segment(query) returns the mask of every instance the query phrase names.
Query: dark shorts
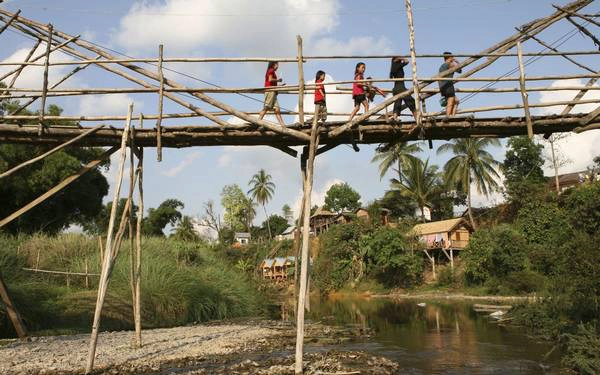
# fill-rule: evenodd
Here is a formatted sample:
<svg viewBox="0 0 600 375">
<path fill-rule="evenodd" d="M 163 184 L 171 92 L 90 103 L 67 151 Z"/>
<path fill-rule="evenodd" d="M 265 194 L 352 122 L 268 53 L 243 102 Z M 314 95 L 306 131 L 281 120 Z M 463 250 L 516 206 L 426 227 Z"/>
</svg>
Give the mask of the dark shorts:
<svg viewBox="0 0 600 375">
<path fill-rule="evenodd" d="M 360 106 L 365 100 L 366 102 L 366 95 L 364 94 L 359 95 L 353 96 L 354 101 L 354 105 L 356 106 Z"/>
<path fill-rule="evenodd" d="M 394 102 L 393 112 L 399 115 L 401 114 L 403 101 L 407 108 L 409 108 L 411 112 L 416 112 L 416 106 L 415 99 L 411 96 L 407 96 Z M 398 82 L 394 87 L 392 93 L 394 95 L 396 95 L 407 90 L 403 82 Z"/>
<path fill-rule="evenodd" d="M 447 98 L 454 97 L 456 96 L 455 91 L 454 85 L 450 83 L 451 84 L 447 84 L 441 87 L 440 91 L 441 95 Z"/>
</svg>

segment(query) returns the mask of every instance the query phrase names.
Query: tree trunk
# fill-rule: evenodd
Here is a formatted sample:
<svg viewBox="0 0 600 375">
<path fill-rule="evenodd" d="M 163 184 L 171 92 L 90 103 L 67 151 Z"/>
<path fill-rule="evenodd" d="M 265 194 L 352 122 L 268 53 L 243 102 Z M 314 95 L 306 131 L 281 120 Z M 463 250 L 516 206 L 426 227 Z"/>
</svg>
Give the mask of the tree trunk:
<svg viewBox="0 0 600 375">
<path fill-rule="evenodd" d="M 267 213 L 265 205 L 263 203 L 263 208 L 266 218 L 267 226 L 268 228 L 269 238 L 272 239 L 272 235 L 270 226 L 269 217 Z"/>
<path fill-rule="evenodd" d="M 421 214 L 421 218 L 423 223 L 426 223 L 426 220 L 424 214 L 424 208 L 422 205 L 420 208 Z"/>
<path fill-rule="evenodd" d="M 468 213 L 470 222 L 473 229 L 476 229 L 476 225 L 473 216 L 472 212 L 471 195 L 471 180 L 470 175 L 469 173 L 468 180 L 468 186 L 467 184 L 468 194 L 467 200 L 468 208 Z"/>
</svg>

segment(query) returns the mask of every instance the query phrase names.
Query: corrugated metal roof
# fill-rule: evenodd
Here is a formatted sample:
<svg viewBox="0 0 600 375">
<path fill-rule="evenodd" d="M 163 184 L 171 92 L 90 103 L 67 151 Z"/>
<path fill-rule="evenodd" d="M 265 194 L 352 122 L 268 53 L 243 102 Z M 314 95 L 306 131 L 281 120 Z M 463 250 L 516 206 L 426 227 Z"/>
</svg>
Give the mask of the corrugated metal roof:
<svg viewBox="0 0 600 375">
<path fill-rule="evenodd" d="M 238 232 L 233 236 L 236 238 L 249 238 L 251 237 L 250 233 L 246 232 Z"/>
<path fill-rule="evenodd" d="M 467 223 L 463 218 L 456 218 L 452 219 L 421 224 L 416 225 L 413 229 L 413 233 L 417 235 L 422 235 L 440 233 L 445 233 L 451 231 L 453 228 L 462 223 Z"/>
<path fill-rule="evenodd" d="M 278 257 L 274 259 L 276 260 L 275 261 L 274 266 L 278 267 L 282 267 L 284 266 L 286 262 L 286 258 L 282 257 Z"/>
<path fill-rule="evenodd" d="M 263 262 L 263 268 L 268 268 L 272 267 L 274 262 L 275 262 L 275 259 L 264 259 Z"/>
</svg>

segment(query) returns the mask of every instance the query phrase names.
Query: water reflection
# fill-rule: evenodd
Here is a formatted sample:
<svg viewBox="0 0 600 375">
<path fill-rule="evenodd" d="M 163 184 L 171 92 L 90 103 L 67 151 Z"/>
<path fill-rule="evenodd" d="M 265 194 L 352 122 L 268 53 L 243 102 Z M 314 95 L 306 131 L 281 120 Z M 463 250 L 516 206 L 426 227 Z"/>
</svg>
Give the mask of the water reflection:
<svg viewBox="0 0 600 375">
<path fill-rule="evenodd" d="M 470 303 L 442 301 L 418 301 L 414 300 L 394 301 L 382 299 L 368 299 L 329 298 L 312 300 L 308 318 L 316 321 L 348 327 L 369 328 L 374 331 L 373 337 L 360 343 L 347 344 L 344 349 L 368 350 L 394 359 L 403 366 L 402 373 L 426 374 L 513 374 L 560 373 L 556 356 L 545 360 L 544 365 L 551 365 L 551 369 L 545 373 L 540 365 L 543 357 L 552 348 L 549 344 L 534 341 L 515 327 L 504 327 L 493 323 L 487 316 L 476 313 Z M 416 304 L 425 302 L 425 306 L 421 307 Z"/>
</svg>

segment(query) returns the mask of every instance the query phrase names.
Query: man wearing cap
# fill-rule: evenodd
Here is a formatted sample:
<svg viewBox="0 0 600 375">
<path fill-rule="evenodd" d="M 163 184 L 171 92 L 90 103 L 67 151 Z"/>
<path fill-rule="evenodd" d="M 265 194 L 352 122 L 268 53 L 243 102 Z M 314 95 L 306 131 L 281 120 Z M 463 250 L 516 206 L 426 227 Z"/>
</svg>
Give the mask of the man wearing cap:
<svg viewBox="0 0 600 375">
<path fill-rule="evenodd" d="M 455 116 L 459 102 L 456 96 L 453 81 L 447 80 L 440 80 L 439 83 L 440 92 L 442 96 L 446 101 L 446 116 Z M 443 72 L 458 66 L 458 63 L 454 57 L 451 52 L 444 52 L 444 62 L 439 69 L 439 73 Z M 441 76 L 446 77 L 452 78 L 454 75 L 454 73 L 449 73 Z M 459 69 L 455 72 L 462 73 L 462 69 Z"/>
</svg>

